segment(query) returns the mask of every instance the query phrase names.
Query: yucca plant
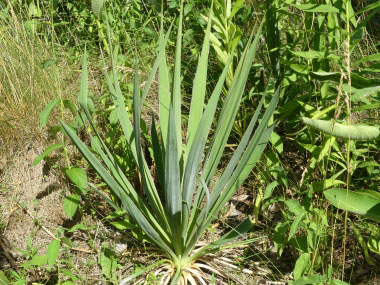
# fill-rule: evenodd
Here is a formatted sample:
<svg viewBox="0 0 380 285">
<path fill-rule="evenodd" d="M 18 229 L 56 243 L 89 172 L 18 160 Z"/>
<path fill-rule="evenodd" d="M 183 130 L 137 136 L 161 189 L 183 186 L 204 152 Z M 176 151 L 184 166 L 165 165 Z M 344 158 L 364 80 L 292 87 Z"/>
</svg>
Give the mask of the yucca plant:
<svg viewBox="0 0 380 285">
<path fill-rule="evenodd" d="M 201 269 L 214 270 L 208 261 L 207 256 L 231 245 L 230 243 L 240 237 L 251 228 L 251 220 L 247 219 L 217 240 L 205 246 L 199 246 L 199 241 L 224 205 L 233 195 L 247 177 L 260 157 L 273 130 L 272 117 L 278 101 L 279 91 L 274 92 L 265 112 L 261 112 L 265 103 L 265 93 L 262 98 L 241 141 L 223 172 L 218 169 L 242 97 L 261 33 L 262 24 L 253 32 L 239 63 L 215 127 L 209 137 L 220 96 L 232 58 L 231 56 L 206 104 L 206 88 L 211 22 L 208 24 L 193 84 L 191 105 L 188 117 L 187 129 L 182 130 L 181 111 L 181 78 L 182 4 L 181 6 L 177 37 L 173 77 L 170 81 L 165 48 L 172 26 L 164 35 L 161 21 L 161 29 L 158 55 L 144 88 L 141 93 L 137 67 L 135 73 L 133 99 L 133 110 L 131 117 L 127 111 L 117 78 L 117 70 L 112 62 L 113 82 L 106 72 L 105 76 L 123 134 L 126 138 L 141 176 L 144 196 L 135 190 L 112 154 L 96 130 L 87 105 L 87 71 L 86 54 L 83 61 L 82 79 L 79 100 L 82 109 L 95 135 L 91 135 L 91 143 L 95 154 L 83 143 L 69 126 L 60 122 L 68 135 L 83 155 L 121 202 L 121 206 L 98 191 L 115 209 L 123 208 L 146 235 L 147 239 L 159 250 L 164 257 L 145 270 L 136 272 L 121 282 L 125 284 L 147 271 L 158 267 L 156 274 L 161 276 L 162 284 L 183 284 L 200 282 L 204 283 L 207 278 Z M 140 135 L 140 116 L 144 101 L 157 71 L 159 80 L 159 129 L 153 117 L 151 127 L 151 134 L 156 172 L 159 178 L 159 185 L 155 183 L 141 148 Z"/>
</svg>

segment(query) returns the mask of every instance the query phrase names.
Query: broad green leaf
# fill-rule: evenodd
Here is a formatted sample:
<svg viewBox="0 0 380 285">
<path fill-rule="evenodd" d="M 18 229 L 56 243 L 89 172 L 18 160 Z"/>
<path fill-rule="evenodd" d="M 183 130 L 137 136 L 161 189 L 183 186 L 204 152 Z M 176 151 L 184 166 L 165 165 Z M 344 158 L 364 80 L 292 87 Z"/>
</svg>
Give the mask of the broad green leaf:
<svg viewBox="0 0 380 285">
<path fill-rule="evenodd" d="M 306 12 L 310 12 L 331 13 L 337 13 L 340 11 L 337 8 L 329 5 L 319 4 L 300 4 L 296 5 L 291 5 L 301 10 Z"/>
<path fill-rule="evenodd" d="M 47 262 L 50 267 L 53 267 L 59 255 L 60 244 L 60 240 L 56 239 L 49 243 L 47 251 Z"/>
<path fill-rule="evenodd" d="M 276 225 L 274 230 L 273 241 L 275 250 L 277 251 L 279 256 L 281 256 L 284 247 L 287 242 L 286 234 L 288 231 L 290 226 L 288 221 L 283 221 L 285 222 L 281 222 Z"/>
<path fill-rule="evenodd" d="M 186 16 L 192 9 L 194 5 L 193 3 L 189 3 L 185 5 L 184 10 L 184 16 Z"/>
<path fill-rule="evenodd" d="M 101 266 L 102 270 L 102 274 L 108 278 L 111 279 L 113 274 L 116 269 L 117 262 L 115 258 L 114 253 L 108 248 L 102 248 L 101 252 L 99 253 L 98 260 L 98 264 Z"/>
<path fill-rule="evenodd" d="M 358 168 L 371 167 L 379 167 L 380 165 L 380 164 L 373 160 L 369 160 L 361 163 L 357 166 Z"/>
<path fill-rule="evenodd" d="M 123 231 L 128 229 L 130 230 L 136 228 L 136 225 L 128 220 L 124 219 L 125 220 L 110 222 L 110 224 L 111 224 L 116 228 L 119 230 L 123 230 Z"/>
<path fill-rule="evenodd" d="M 355 13 L 352 6 L 351 1 L 347 1 L 346 10 L 345 12 L 348 17 L 349 20 L 356 29 L 358 23 L 357 22 L 355 15 Z"/>
<path fill-rule="evenodd" d="M 380 193 L 373 191 L 369 190 L 361 191 L 353 191 L 345 189 L 338 188 L 334 189 L 327 190 L 323 192 L 326 198 L 336 207 L 340 209 L 349 211 L 366 217 L 375 221 L 380 222 Z"/>
<path fill-rule="evenodd" d="M 39 256 L 34 256 L 32 259 L 25 262 L 20 265 L 23 267 L 28 267 L 26 268 L 33 266 L 42 266 L 46 264 L 47 264 L 47 256 L 45 255 L 37 255 Z"/>
<path fill-rule="evenodd" d="M 311 66 L 307 65 L 295 64 L 289 64 L 289 67 L 295 71 L 302 74 L 308 74 L 311 70 Z"/>
<path fill-rule="evenodd" d="M 366 96 L 374 93 L 379 91 L 380 90 L 380 86 L 373 86 L 375 87 L 361 88 L 362 89 L 351 88 L 352 90 L 351 102 L 357 102 L 361 100 Z M 380 73 L 380 70 L 379 71 Z"/>
<path fill-rule="evenodd" d="M 298 201 L 297 201 L 293 199 L 288 199 L 290 200 L 286 200 L 285 203 L 289 209 L 289 211 L 296 215 L 300 215 L 304 213 L 305 211 L 301 206 Z"/>
<path fill-rule="evenodd" d="M 380 254 L 380 237 L 370 237 L 367 244 L 368 248 L 369 249 L 374 252 L 378 254 Z"/>
<path fill-rule="evenodd" d="M 280 155 L 283 153 L 283 143 L 281 138 L 276 132 L 272 132 L 270 140 L 272 145 L 274 146 Z"/>
<path fill-rule="evenodd" d="M 50 114 L 53 109 L 60 101 L 59 99 L 53 99 L 48 103 L 42 111 L 39 116 L 40 122 L 40 128 L 43 128 L 47 123 L 49 119 Z"/>
<path fill-rule="evenodd" d="M 325 282 L 329 281 L 328 280 L 327 276 L 323 275 L 315 274 L 311 275 L 310 275 L 302 277 L 293 282 L 289 282 L 289 284 L 294 285 L 303 285 L 320 284 L 326 284 Z"/>
<path fill-rule="evenodd" d="M 65 170 L 66 175 L 68 176 L 71 181 L 72 182 L 80 188 L 85 189 L 87 188 L 87 176 L 86 171 L 81 168 L 77 167 L 72 167 L 74 168 L 69 168 Z"/>
<path fill-rule="evenodd" d="M 270 198 L 274 190 L 279 184 L 277 181 L 273 181 L 268 185 L 267 186 L 264 192 L 263 200 Z"/>
<path fill-rule="evenodd" d="M 74 247 L 74 244 L 69 238 L 63 237 L 59 239 L 63 242 L 61 243 L 63 243 L 70 247 L 70 248 Z"/>
<path fill-rule="evenodd" d="M 101 14 L 103 8 L 104 2 L 104 0 L 92 0 L 91 3 L 91 7 L 94 14 L 97 18 L 99 18 Z"/>
<path fill-rule="evenodd" d="M 61 143 L 57 143 L 59 144 L 54 144 L 49 146 L 43 153 L 35 158 L 32 164 L 32 166 L 36 166 L 39 162 L 52 152 L 57 149 L 64 147 L 65 146 Z"/>
<path fill-rule="evenodd" d="M 304 117 L 302 119 L 303 123 L 307 125 L 323 132 L 332 136 L 340 138 L 356 140 L 375 140 L 380 139 L 380 128 L 375 126 L 355 125 L 344 125 L 333 121 L 333 120 L 329 121 L 312 119 Z"/>
<path fill-rule="evenodd" d="M 80 196 L 76 194 L 70 194 L 72 195 L 68 195 L 64 200 L 63 205 L 64 211 L 68 218 L 70 219 L 73 217 L 77 210 L 79 205 L 80 200 Z"/>
<path fill-rule="evenodd" d="M 380 80 L 376 79 L 377 78 L 369 79 L 364 77 L 353 71 L 351 74 L 351 79 L 352 87 L 357 89 L 373 87 L 378 86 L 380 85 Z M 342 73 L 338 72 L 337 72 L 315 71 L 317 72 L 309 72 L 312 77 L 321 81 L 332 81 L 338 83 L 340 82 L 341 78 L 341 74 Z"/>
<path fill-rule="evenodd" d="M 48 69 L 48 68 L 56 63 L 56 60 L 50 59 L 46 60 L 43 64 L 43 69 Z"/>
<path fill-rule="evenodd" d="M 68 100 L 64 99 L 66 100 L 63 100 L 64 107 L 68 109 L 69 109 L 73 116 L 76 116 L 77 114 L 77 109 L 75 105 L 72 101 Z"/>
<path fill-rule="evenodd" d="M 245 3 L 245 0 L 236 0 L 236 2 L 235 2 L 230 14 L 229 17 L 230 18 L 234 17 L 237 12 L 242 8 L 244 3 Z"/>
<path fill-rule="evenodd" d="M 325 58 L 325 53 L 320 51 L 312 50 L 308 50 L 310 51 L 291 51 L 294 55 L 308 59 L 314 59 L 318 58 L 321 59 Z"/>
<path fill-rule="evenodd" d="M 302 253 L 297 260 L 295 265 L 293 275 L 294 273 L 294 279 L 297 281 L 303 274 L 309 265 L 310 260 L 310 256 L 311 257 L 309 253 Z"/>
<path fill-rule="evenodd" d="M 88 231 L 92 228 L 90 228 L 81 223 L 79 224 L 77 224 L 70 228 L 67 232 L 72 233 L 78 230 Z M 95 227 L 96 229 L 96 226 Z"/>
<path fill-rule="evenodd" d="M 304 212 L 299 214 L 298 214 L 292 224 L 290 230 L 289 234 L 288 239 L 289 240 L 294 236 L 299 229 L 300 227 L 300 223 L 305 219 L 306 215 L 306 213 Z"/>
<path fill-rule="evenodd" d="M 352 49 L 356 44 L 362 40 L 365 35 L 365 27 L 362 27 L 355 29 L 353 33 L 351 34 L 350 41 L 350 45 Z"/>
<path fill-rule="evenodd" d="M 335 179 L 323 179 L 325 180 L 316 181 L 311 183 L 311 186 L 314 192 L 321 192 L 327 189 L 332 187 L 336 187 L 340 185 L 344 185 L 345 183 L 345 182 Z"/>
</svg>

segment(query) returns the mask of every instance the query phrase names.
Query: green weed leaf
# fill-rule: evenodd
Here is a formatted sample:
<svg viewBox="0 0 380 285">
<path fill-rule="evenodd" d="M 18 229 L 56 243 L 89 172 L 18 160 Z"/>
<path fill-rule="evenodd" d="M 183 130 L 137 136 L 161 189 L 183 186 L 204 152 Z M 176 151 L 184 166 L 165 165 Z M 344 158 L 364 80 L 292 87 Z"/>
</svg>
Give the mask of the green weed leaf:
<svg viewBox="0 0 380 285">
<path fill-rule="evenodd" d="M 59 144 L 54 144 L 49 146 L 43 153 L 35 158 L 32 164 L 32 166 L 36 166 L 39 162 L 52 152 L 57 149 L 58 149 L 65 146 L 61 143 L 57 143 Z"/>
<path fill-rule="evenodd" d="M 368 248 L 372 251 L 378 254 L 380 254 L 380 237 L 370 237 L 367 244 Z"/>
<path fill-rule="evenodd" d="M 69 168 L 65 170 L 65 172 L 69 179 L 77 186 L 82 189 L 86 189 L 88 185 L 87 182 L 87 175 L 85 171 L 81 168 L 77 167 L 72 167 L 74 168 Z"/>
<path fill-rule="evenodd" d="M 352 191 L 340 188 L 337 188 L 324 191 L 325 197 L 336 207 L 340 209 L 349 211 L 366 217 L 375 221 L 380 222 L 380 193 L 370 190 L 356 191 Z"/>
<path fill-rule="evenodd" d="M 329 121 L 313 119 L 303 117 L 302 119 L 303 123 L 307 125 L 323 132 L 331 135 L 335 137 L 354 140 L 373 140 L 380 139 L 380 129 L 379 127 L 360 125 L 344 125 L 333 121 Z"/>
<path fill-rule="evenodd" d="M 108 248 L 103 248 L 99 255 L 99 257 L 98 262 L 102 269 L 102 274 L 111 280 L 116 270 L 117 262 L 115 258 L 114 253 Z"/>
<path fill-rule="evenodd" d="M 47 123 L 49 119 L 50 114 L 53 109 L 60 101 L 59 99 L 53 99 L 48 103 L 40 114 L 39 116 L 40 122 L 40 128 L 43 128 Z"/>
<path fill-rule="evenodd" d="M 332 6 L 328 5 L 320 4 L 322 5 L 316 4 L 300 4 L 296 5 L 291 5 L 303 11 L 308 12 L 312 12 L 317 13 L 315 12 L 324 13 L 338 13 L 339 11 L 340 10 Z"/>
<path fill-rule="evenodd" d="M 42 266 L 46 264 L 47 264 L 47 256 L 45 255 L 40 255 L 38 256 L 34 256 L 31 260 L 27 261 L 21 265 L 22 267 L 29 268 L 32 266 Z"/>
<path fill-rule="evenodd" d="M 294 274 L 294 279 L 296 280 L 300 278 L 302 276 L 309 264 L 310 258 L 310 254 L 308 253 L 302 253 L 297 260 L 295 266 L 293 274 Z"/>
<path fill-rule="evenodd" d="M 56 239 L 49 243 L 47 251 L 47 262 L 50 267 L 53 267 L 59 255 L 60 244 L 60 240 Z"/>
<path fill-rule="evenodd" d="M 310 50 L 308 51 L 291 51 L 294 55 L 308 59 L 314 59 L 318 58 L 321 59 L 325 58 L 325 53 L 320 51 Z"/>
<path fill-rule="evenodd" d="M 64 211 L 68 218 L 72 218 L 76 212 L 79 205 L 80 200 L 80 196 L 76 194 L 74 194 L 67 196 L 64 200 L 63 205 Z"/>
<path fill-rule="evenodd" d="M 300 223 L 305 219 L 306 215 L 306 213 L 304 212 L 298 215 L 297 216 L 293 222 L 291 226 L 289 234 L 288 239 L 289 240 L 294 236 L 300 227 Z"/>
<path fill-rule="evenodd" d="M 274 181 L 272 182 L 268 185 L 267 186 L 265 190 L 263 200 L 270 198 L 270 197 L 272 194 L 274 190 L 279 184 L 277 181 Z"/>
</svg>

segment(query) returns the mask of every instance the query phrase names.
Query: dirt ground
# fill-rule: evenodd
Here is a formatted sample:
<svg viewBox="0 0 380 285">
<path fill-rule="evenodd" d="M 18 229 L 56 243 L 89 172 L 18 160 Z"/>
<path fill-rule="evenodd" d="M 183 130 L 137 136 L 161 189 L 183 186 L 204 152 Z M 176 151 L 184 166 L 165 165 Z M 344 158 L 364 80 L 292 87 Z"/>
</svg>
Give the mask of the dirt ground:
<svg viewBox="0 0 380 285">
<path fill-rule="evenodd" d="M 31 250 L 28 246 L 28 242 L 38 250 L 38 255 L 46 254 L 48 243 L 53 240 L 61 228 L 69 228 L 83 220 L 68 220 L 63 210 L 63 199 L 69 192 L 69 186 L 58 169 L 44 161 L 36 166 L 32 166 L 33 159 L 44 151 L 45 147 L 39 142 L 26 144 L 8 156 L 2 156 L 0 162 L 0 211 L 1 231 L 0 270 L 6 271 L 10 269 L 18 271 L 19 265 L 25 258 L 19 250 Z M 123 276 L 127 276 L 137 263 L 147 264 L 151 263 L 151 257 L 138 248 L 128 235 L 124 235 L 114 229 L 98 221 L 91 214 L 81 218 L 86 220 L 87 225 L 96 228 L 90 232 L 95 237 L 93 248 L 89 247 L 88 235 L 78 232 L 69 236 L 76 246 L 68 252 L 75 262 L 77 268 L 90 284 L 103 284 L 101 267 L 97 265 L 98 253 L 105 242 L 113 247 L 118 254 L 119 262 L 122 266 L 117 270 L 117 279 L 121 280 Z M 265 277 L 269 272 L 261 263 L 252 264 L 242 272 L 237 268 L 220 267 L 230 275 L 232 283 L 241 284 L 270 284 Z M 231 256 L 237 256 L 237 250 L 243 255 L 244 249 L 237 249 L 229 253 L 225 251 L 221 259 Z M 242 213 L 236 210 L 232 212 Z M 220 280 L 221 284 L 225 283 Z"/>
<path fill-rule="evenodd" d="M 42 255 L 46 254 L 48 244 L 57 236 L 58 231 L 62 228 L 66 228 L 72 226 L 73 222 L 67 219 L 63 210 L 63 201 L 64 197 L 68 192 L 68 184 L 62 181 L 62 175 L 53 167 L 48 166 L 46 162 L 42 162 L 35 166 L 31 165 L 36 156 L 42 153 L 45 148 L 36 142 L 25 145 L 11 155 L 2 157 L 0 163 L 0 216 L 1 228 L 0 235 L 1 239 L 0 256 L 0 269 L 5 270 L 12 268 L 18 272 L 18 266 L 23 258 L 22 253 L 18 249 L 26 251 L 31 251 L 31 247 L 28 248 L 28 243 L 37 249 L 37 255 Z M 76 261 L 91 260 L 96 264 L 97 255 L 86 245 L 86 241 L 78 244 L 78 250 L 74 251 Z M 100 270 L 92 271 L 93 274 L 101 274 Z"/>
</svg>

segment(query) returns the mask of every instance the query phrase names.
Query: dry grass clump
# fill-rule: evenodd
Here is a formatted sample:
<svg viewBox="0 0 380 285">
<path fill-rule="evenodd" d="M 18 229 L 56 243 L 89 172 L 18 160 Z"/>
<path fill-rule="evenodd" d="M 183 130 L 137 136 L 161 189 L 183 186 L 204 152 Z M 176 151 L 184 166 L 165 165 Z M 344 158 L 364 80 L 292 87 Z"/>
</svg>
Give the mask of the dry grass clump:
<svg viewBox="0 0 380 285">
<path fill-rule="evenodd" d="M 26 138 L 31 139 L 36 139 L 40 138 L 39 120 L 39 114 L 45 105 L 52 99 L 70 95 L 74 93 L 67 90 L 71 84 L 68 84 L 73 76 L 70 70 L 67 59 L 62 55 L 58 60 L 55 56 L 59 51 L 59 47 L 54 47 L 49 43 L 40 38 L 37 34 L 26 27 L 24 22 L 16 16 L 11 6 L 8 14 L 2 14 L 0 18 L 0 27 L 4 27 L 0 30 L 0 144 L 2 146 L 6 146 L 10 143 L 19 142 L 23 142 Z"/>
</svg>

